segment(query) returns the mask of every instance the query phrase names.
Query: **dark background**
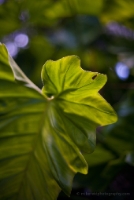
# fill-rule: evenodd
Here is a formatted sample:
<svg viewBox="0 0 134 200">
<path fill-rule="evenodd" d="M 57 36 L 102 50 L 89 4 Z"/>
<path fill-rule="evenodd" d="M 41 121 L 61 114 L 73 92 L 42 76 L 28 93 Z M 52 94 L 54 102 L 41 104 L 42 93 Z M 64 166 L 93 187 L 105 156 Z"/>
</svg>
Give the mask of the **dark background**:
<svg viewBox="0 0 134 200">
<path fill-rule="evenodd" d="M 81 64 L 82 68 L 91 71 L 95 71 L 106 74 L 108 78 L 106 85 L 100 92 L 105 99 L 113 106 L 117 113 L 119 118 L 118 122 L 112 125 L 105 127 L 98 127 L 97 131 L 97 146 L 95 152 L 85 156 L 89 165 L 89 171 L 88 175 L 83 175 L 77 174 L 74 180 L 73 188 L 70 200 L 103 199 L 108 198 L 114 200 L 119 199 L 124 200 L 133 198 L 134 184 L 134 93 L 134 1 L 132 0 L 57 0 L 0 0 L 0 41 L 6 45 L 10 53 L 20 67 L 33 82 L 41 88 L 42 84 L 40 76 L 43 64 L 49 59 L 55 60 L 68 55 L 78 55 L 81 60 Z M 58 200 L 65 199 L 70 199 L 61 192 L 59 196 Z"/>
</svg>

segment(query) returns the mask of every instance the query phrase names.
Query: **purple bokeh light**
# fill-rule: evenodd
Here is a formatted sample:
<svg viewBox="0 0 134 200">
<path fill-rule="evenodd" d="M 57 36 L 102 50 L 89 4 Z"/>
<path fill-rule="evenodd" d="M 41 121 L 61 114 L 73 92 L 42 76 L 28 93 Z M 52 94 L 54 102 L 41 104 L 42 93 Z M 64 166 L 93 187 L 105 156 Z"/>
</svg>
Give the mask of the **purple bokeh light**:
<svg viewBox="0 0 134 200">
<path fill-rule="evenodd" d="M 118 36 L 121 37 L 128 39 L 134 40 L 134 32 L 133 30 L 122 25 L 116 22 L 111 22 L 107 24 L 106 27 L 106 32 L 112 35 Z"/>
<path fill-rule="evenodd" d="M 0 5 L 2 5 L 5 1 L 6 0 L 0 0 Z"/>
<path fill-rule="evenodd" d="M 129 76 L 130 72 L 130 68 L 129 70 L 128 66 L 121 62 L 118 62 L 115 67 L 115 69 L 117 76 L 122 80 L 126 80 Z"/>
<path fill-rule="evenodd" d="M 14 42 L 9 42 L 5 43 L 5 44 L 9 53 L 12 57 L 15 57 L 17 55 L 18 51 L 18 49 Z"/>
<path fill-rule="evenodd" d="M 17 47 L 24 48 L 28 45 L 29 39 L 29 38 L 26 34 L 22 33 L 20 33 L 16 35 L 14 39 L 14 41 Z"/>
</svg>

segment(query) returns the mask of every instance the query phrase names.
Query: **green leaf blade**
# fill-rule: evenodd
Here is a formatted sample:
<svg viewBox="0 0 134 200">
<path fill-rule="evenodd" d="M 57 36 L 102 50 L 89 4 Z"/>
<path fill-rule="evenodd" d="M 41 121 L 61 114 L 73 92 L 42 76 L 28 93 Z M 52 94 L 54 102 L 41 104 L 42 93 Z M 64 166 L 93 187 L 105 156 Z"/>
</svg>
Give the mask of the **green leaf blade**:
<svg viewBox="0 0 134 200">
<path fill-rule="evenodd" d="M 80 66 L 80 59 L 76 56 L 68 56 L 56 61 L 47 61 L 43 67 L 42 74 L 42 78 L 44 85 L 42 91 L 46 97 L 48 93 L 55 99 L 50 99 L 53 101 L 56 99 L 57 106 L 59 107 L 59 111 L 63 117 L 62 120 L 64 123 L 65 128 L 64 128 L 69 136 L 81 150 L 90 153 L 94 150 L 95 146 L 95 138 L 96 140 L 95 131 L 96 127 L 100 125 L 105 125 L 113 123 L 117 121 L 117 116 L 113 109 L 103 98 L 98 92 L 103 86 L 106 82 L 107 79 L 105 75 L 94 72 L 87 72 L 83 70 Z"/>
<path fill-rule="evenodd" d="M 4 45 L 0 45 L 0 200 L 8 199 L 21 200 L 31 200 L 36 199 L 55 200 L 62 189 L 68 195 L 70 195 L 74 175 L 78 172 L 85 174 L 89 171 L 83 152 L 91 153 L 95 147 L 95 130 L 98 125 L 113 123 L 116 119 L 116 115 L 111 107 L 103 99 L 97 92 L 106 83 L 106 77 L 95 72 L 86 72 L 80 68 L 80 60 L 75 56 L 66 57 L 57 61 L 49 61 L 43 66 L 42 77 L 44 83 L 43 92 L 36 86 L 27 78 L 8 54 Z M 108 121 L 105 117 L 109 117 Z M 113 119 L 111 116 L 113 113 Z"/>
</svg>

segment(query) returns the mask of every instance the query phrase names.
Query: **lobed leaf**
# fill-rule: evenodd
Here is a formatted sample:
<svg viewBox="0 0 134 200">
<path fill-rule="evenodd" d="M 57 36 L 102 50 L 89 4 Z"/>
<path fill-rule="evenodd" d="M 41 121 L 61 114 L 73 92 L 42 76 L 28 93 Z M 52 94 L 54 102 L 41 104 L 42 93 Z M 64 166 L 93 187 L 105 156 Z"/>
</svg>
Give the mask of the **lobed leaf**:
<svg viewBox="0 0 134 200">
<path fill-rule="evenodd" d="M 74 56 L 69 56 L 56 61 L 49 61 L 43 66 L 42 73 L 42 78 L 44 85 L 42 91 L 27 78 L 8 54 L 5 46 L 1 44 L 0 47 L 0 200 L 8 199 L 21 200 L 31 200 L 36 199 L 55 200 L 62 189 L 67 195 L 70 195 L 74 175 L 79 172 L 87 175 L 88 169 L 87 163 L 84 157 L 83 152 L 91 153 L 95 147 L 95 130 L 98 125 L 104 125 L 112 123 L 117 120 L 116 114 L 112 108 L 100 95 L 97 91 L 106 83 L 106 76 L 95 72 L 87 72 L 81 69 L 78 57 Z"/>
</svg>

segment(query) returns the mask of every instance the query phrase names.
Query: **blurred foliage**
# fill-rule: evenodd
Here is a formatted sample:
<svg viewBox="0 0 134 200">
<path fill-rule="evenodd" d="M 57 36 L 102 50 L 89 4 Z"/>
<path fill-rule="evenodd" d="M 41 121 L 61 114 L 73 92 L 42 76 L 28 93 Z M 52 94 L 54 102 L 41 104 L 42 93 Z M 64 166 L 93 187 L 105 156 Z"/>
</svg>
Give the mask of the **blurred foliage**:
<svg viewBox="0 0 134 200">
<path fill-rule="evenodd" d="M 118 122 L 114 124 L 104 128 L 101 132 L 101 134 L 98 130 L 98 144 L 96 149 L 94 153 L 90 155 L 87 155 L 87 161 L 89 165 L 89 174 L 86 178 L 87 181 L 90 180 L 89 185 L 91 184 L 91 188 L 94 190 L 103 191 L 105 188 L 119 171 L 125 166 L 127 167 L 127 163 L 133 166 L 134 165 L 133 161 L 134 145 L 133 122 L 134 114 L 134 92 L 130 92 L 127 96 L 116 108 L 119 118 Z M 101 171 L 98 171 L 99 165 Z M 101 168 L 102 165 L 102 170 Z M 91 174 L 90 172 L 91 169 Z"/>
<path fill-rule="evenodd" d="M 86 156 L 89 164 L 89 176 L 77 176 L 74 182 L 74 190 L 85 191 L 86 188 L 91 191 L 119 191 L 121 192 L 126 191 L 131 192 L 134 188 L 132 178 L 134 178 L 133 172 L 134 158 L 134 137 L 133 139 L 134 130 L 133 126 L 134 122 L 134 97 L 133 93 L 134 87 L 134 0 L 114 0 L 113 1 L 107 0 L 47 0 L 34 1 L 18 0 L 0 0 L 0 41 L 4 43 L 13 42 L 16 35 L 20 33 L 25 33 L 29 38 L 29 42 L 27 46 L 23 48 L 18 48 L 18 53 L 14 58 L 18 64 L 31 80 L 40 87 L 42 87 L 40 76 L 40 72 L 43 64 L 49 59 L 55 60 L 64 56 L 76 54 L 80 57 L 84 69 L 92 71 L 98 71 L 107 74 L 108 78 L 107 84 L 100 92 L 110 103 L 117 111 L 119 115 L 119 121 L 114 125 L 104 129 L 100 128 L 97 129 L 97 147 L 94 153 Z M 127 78 L 121 79 L 117 73 L 115 67 L 118 62 L 125 64 L 130 73 Z M 89 197 L 83 196 L 79 197 L 73 192 L 71 199 L 84 199 Z M 116 186 L 119 180 L 119 185 L 124 184 L 120 188 Z M 126 199 L 126 196 L 122 196 L 121 199 Z M 121 176 L 124 181 L 120 181 Z M 96 195 L 94 199 L 98 197 Z"/>
</svg>

